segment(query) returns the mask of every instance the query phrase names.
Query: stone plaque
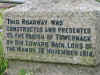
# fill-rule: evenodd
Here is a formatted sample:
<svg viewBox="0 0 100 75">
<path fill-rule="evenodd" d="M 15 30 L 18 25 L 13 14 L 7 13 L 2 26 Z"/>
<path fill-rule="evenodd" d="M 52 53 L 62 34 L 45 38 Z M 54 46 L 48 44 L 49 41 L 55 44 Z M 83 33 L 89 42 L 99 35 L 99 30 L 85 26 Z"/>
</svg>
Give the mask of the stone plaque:
<svg viewBox="0 0 100 75">
<path fill-rule="evenodd" d="M 97 42 L 96 35 L 97 37 L 96 28 L 96 22 L 97 18 L 96 17 L 96 13 L 90 9 L 86 8 L 81 8 L 83 9 L 76 7 L 75 9 L 74 7 L 72 8 L 56 9 L 56 5 L 55 8 L 55 9 L 50 8 L 47 10 L 43 10 L 42 7 L 40 12 L 38 9 L 32 9 L 28 10 L 24 8 L 25 10 L 26 11 L 22 11 L 18 9 L 20 11 L 13 11 L 13 9 L 10 10 L 5 13 L 4 21 L 5 39 L 4 41 L 6 56 L 9 59 L 14 59 L 27 60 L 44 62 L 63 63 L 81 64 L 88 65 L 95 65 L 96 63 L 96 56 L 95 54 L 97 50 L 96 47 L 96 40 Z"/>
</svg>

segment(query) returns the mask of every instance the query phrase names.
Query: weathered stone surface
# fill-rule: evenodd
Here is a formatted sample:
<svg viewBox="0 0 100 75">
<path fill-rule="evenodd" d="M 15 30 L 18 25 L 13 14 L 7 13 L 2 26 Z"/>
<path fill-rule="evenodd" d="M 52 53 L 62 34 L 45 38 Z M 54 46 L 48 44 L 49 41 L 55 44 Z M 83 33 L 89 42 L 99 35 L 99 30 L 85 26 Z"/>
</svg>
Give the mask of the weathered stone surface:
<svg viewBox="0 0 100 75">
<path fill-rule="evenodd" d="M 100 5 L 93 0 L 61 0 L 63 1 L 57 0 L 28 0 L 30 1 L 26 1 L 26 3 L 10 9 L 5 12 L 4 15 L 4 19 L 5 39 L 4 41 L 6 56 L 9 60 L 9 70 L 8 68 L 9 75 L 18 75 L 19 70 L 24 69 L 29 72 L 35 73 L 31 75 L 67 75 L 65 74 L 72 75 L 99 75 L 99 71 L 96 69 L 100 68 L 96 66 L 100 63 L 100 50 L 99 46 L 100 42 L 99 35 L 100 29 L 99 25 L 100 11 Z M 85 65 L 89 65 L 89 66 L 69 65 L 64 63 L 78 64 Z M 11 61 L 11 59 L 23 60 L 25 61 Z M 34 42 L 38 43 L 42 42 L 42 44 L 33 44 Z M 88 67 L 91 66 L 91 65 L 96 67 Z M 36 35 L 40 35 L 37 38 Z M 28 31 L 27 27 L 28 28 L 30 29 Z M 60 64 L 56 64 L 57 63 L 62 63 Z M 29 25 L 29 21 L 31 21 L 30 23 Z M 55 64 L 51 64 L 54 63 L 56 63 Z M 33 49 L 28 49 L 31 48 Z M 25 62 L 28 61 L 30 62 Z"/>
<path fill-rule="evenodd" d="M 48 1 L 44 1 L 46 0 L 38 2 L 37 0 L 35 3 L 35 5 L 29 4 L 31 3 L 26 2 L 26 4 L 18 6 L 19 7 L 12 8 L 5 12 L 5 19 L 4 23 L 5 27 L 5 39 L 6 37 L 5 44 L 5 50 L 8 51 L 6 55 L 7 55 L 7 58 L 17 59 L 24 60 L 31 60 L 49 62 L 56 62 L 67 63 L 80 64 L 91 65 L 95 65 L 97 64 L 96 60 L 97 62 L 96 52 L 99 53 L 99 51 L 96 46 L 100 44 L 95 44 L 97 43 L 96 40 L 98 41 L 99 40 L 95 38 L 98 36 L 99 37 L 97 33 L 98 30 L 94 29 L 97 28 L 98 28 L 97 22 L 98 18 L 97 18 L 99 14 L 96 13 L 100 11 L 99 8 L 99 7 L 92 5 L 94 4 L 87 3 L 85 3 L 89 1 L 84 1 L 82 0 L 83 2 L 76 0 L 78 1 L 73 2 L 69 1 L 69 3 L 63 4 L 66 2 L 65 0 L 56 2 L 52 2 L 52 0 Z M 23 30 L 25 27 L 29 29 L 30 28 L 28 27 L 33 28 L 28 31 Z M 54 25 L 54 20 L 57 23 L 55 24 Z M 37 43 L 39 43 L 37 45 L 33 45 Z M 40 22 L 38 24 L 38 21 L 42 21 Z M 22 31 L 20 27 L 24 28 L 22 29 Z M 17 29 L 20 28 L 19 30 Z M 14 29 L 15 27 L 15 31 Z M 32 41 L 33 39 L 33 43 Z"/>
<path fill-rule="evenodd" d="M 15 60 L 9 62 L 9 64 L 8 75 L 18 75 L 18 74 L 22 69 L 26 71 L 27 73 L 31 73 L 33 75 L 99 75 L 100 73 L 96 73 L 96 71 L 99 72 L 99 69 L 95 70 L 95 67 L 83 66 L 78 65 L 64 64 L 60 64 L 46 63 L 31 62 L 26 61 L 28 62 L 24 61 L 13 61 Z"/>
</svg>

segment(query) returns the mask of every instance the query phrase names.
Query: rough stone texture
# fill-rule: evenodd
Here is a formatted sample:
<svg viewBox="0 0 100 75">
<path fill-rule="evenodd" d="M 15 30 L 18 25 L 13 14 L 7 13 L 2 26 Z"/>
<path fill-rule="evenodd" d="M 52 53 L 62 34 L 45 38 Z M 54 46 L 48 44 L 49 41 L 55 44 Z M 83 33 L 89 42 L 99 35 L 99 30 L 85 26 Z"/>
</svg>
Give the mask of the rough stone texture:
<svg viewBox="0 0 100 75">
<path fill-rule="evenodd" d="M 31 73 L 31 75 L 52 75 L 50 74 L 55 75 L 100 75 L 100 65 L 94 66 L 89 66 L 79 65 L 65 64 L 61 64 L 47 63 L 34 62 L 26 61 L 13 60 L 9 60 L 9 64 L 8 68 L 7 72 L 8 70 L 8 75 L 18 75 L 21 70 L 25 70 L 27 73 Z"/>
<path fill-rule="evenodd" d="M 96 41 L 95 43 L 96 36 L 95 33 L 95 27 L 94 25 L 96 21 L 95 14 L 95 12 L 93 11 L 84 11 L 80 12 L 80 15 L 77 9 L 75 12 L 68 11 L 64 12 L 56 12 L 58 13 L 54 12 L 55 13 L 49 12 L 51 13 L 45 12 L 44 14 L 42 13 L 37 12 L 37 13 L 32 12 L 28 13 L 20 14 L 22 13 L 17 13 L 12 15 L 12 13 L 5 14 L 8 15 L 5 19 L 9 18 L 14 19 L 19 18 L 21 19 L 25 17 L 25 18 L 29 18 L 29 16 L 31 20 L 31 18 L 33 19 L 40 16 L 42 17 L 43 14 L 43 18 L 44 18 L 48 17 L 46 18 L 51 19 L 52 17 L 50 16 L 61 16 L 61 19 L 63 16 L 64 21 L 65 19 L 64 26 L 65 24 L 67 28 L 67 26 L 70 27 L 77 27 L 75 28 L 79 27 L 83 28 L 82 27 L 86 28 L 90 27 L 91 29 L 92 34 L 91 32 L 92 39 L 93 49 L 94 53 L 95 51 L 94 50 Z M 95 58 L 95 53 L 94 56 L 94 57 L 90 57 L 74 56 L 56 56 L 55 54 L 55 57 L 47 55 L 38 55 L 30 53 L 31 54 L 18 52 L 7 52 L 7 58 L 13 59 L 28 60 L 43 61 L 59 62 L 66 63 L 81 64 L 91 65 L 95 65 L 96 63 Z M 7 24 L 6 22 L 8 21 L 5 21 L 5 25 L 10 26 L 8 25 Z M 92 17 L 88 17 L 91 16 L 90 13 L 91 15 L 92 13 Z M 77 20 L 74 19 L 78 18 L 77 19 Z M 82 18 L 79 17 L 81 16 Z M 48 26 L 50 25 L 49 23 Z M 84 20 L 84 24 L 83 22 Z M 69 42 L 71 42 L 70 40 Z M 30 14 L 32 15 L 29 15 Z M 64 17 L 65 16 L 67 17 Z M 21 27 L 21 24 L 20 25 Z M 60 58 L 61 57 L 63 58 Z"/>
<path fill-rule="evenodd" d="M 99 72 L 95 74 L 95 67 L 91 67 L 87 66 L 89 67 L 85 66 L 76 65 L 66 64 L 60 64 L 46 63 L 31 62 L 26 61 L 28 62 L 22 61 L 9 61 L 9 64 L 8 75 L 18 75 L 18 74 L 22 68 L 23 69 L 28 73 L 28 72 L 32 72 L 33 74 L 31 75 L 99 75 Z M 99 70 L 98 68 L 97 70 Z"/>
<path fill-rule="evenodd" d="M 34 73 L 31 75 L 100 75 L 100 71 L 99 70 L 100 66 L 98 65 L 96 65 L 100 63 L 100 45 L 99 47 L 100 41 L 99 37 L 100 29 L 100 25 L 99 21 L 100 15 L 100 7 L 99 3 L 97 3 L 93 0 L 59 0 L 28 0 L 30 1 L 26 1 L 26 3 L 10 9 L 5 12 L 4 17 L 5 19 L 7 18 L 11 17 L 10 18 L 28 17 L 29 16 L 31 17 L 33 15 L 41 16 L 41 12 L 43 17 L 43 15 L 46 15 L 46 13 L 50 13 L 54 15 L 52 16 L 57 15 L 53 13 L 63 13 L 63 17 L 65 13 L 66 16 L 67 14 L 68 20 L 69 25 L 71 25 L 75 27 L 75 25 L 80 26 L 80 24 L 84 27 L 88 26 L 91 27 L 93 32 L 92 35 L 93 39 L 92 37 L 93 48 L 94 54 L 95 56 L 92 61 L 92 65 L 95 65 L 95 67 L 89 66 L 72 65 L 68 64 L 58 64 L 46 63 L 32 62 L 13 60 L 14 61 L 9 60 L 9 66 L 8 71 L 9 75 L 18 75 L 19 70 L 24 69 L 26 69 L 26 71 Z M 37 59 L 32 57 L 28 57 L 28 55 L 25 57 L 19 53 L 13 54 L 14 53 L 9 53 L 5 56 L 9 59 L 29 60 L 33 60 L 34 62 L 34 58 L 37 62 L 39 60 Z M 91 60 L 86 59 L 81 61 L 85 62 L 87 61 L 89 62 Z M 71 63 L 78 64 L 79 64 L 79 62 L 71 61 Z M 6 23 L 7 25 L 6 20 L 5 20 L 4 22 L 4 26 Z M 78 59 L 81 57 L 77 58 L 74 59 L 78 61 Z M 43 60 L 46 61 L 50 61 L 47 59 Z M 69 62 L 70 64 L 70 61 L 66 61 Z M 33 13 L 35 14 L 31 14 L 32 13 Z M 90 63 L 86 63 L 88 64 Z"/>
<path fill-rule="evenodd" d="M 43 0 L 45 1 L 36 2 L 35 5 L 30 4 L 30 2 L 29 1 L 29 6 L 28 4 L 27 6 L 28 2 L 25 2 L 27 3 L 14 8 L 12 8 L 5 12 L 5 18 L 4 16 L 5 20 L 4 25 L 7 26 L 5 25 L 9 26 L 9 24 L 7 24 L 7 20 L 8 18 L 13 19 L 20 19 L 20 20 L 24 18 L 33 19 L 37 18 L 40 19 L 44 18 L 45 19 L 49 20 L 53 18 L 53 19 L 58 17 L 58 16 L 62 19 L 64 20 L 64 27 L 71 27 L 78 28 L 76 27 L 85 28 L 91 28 L 91 34 L 88 34 L 91 36 L 91 40 L 93 41 L 87 43 L 92 43 L 93 57 L 71 56 L 71 57 L 66 56 L 65 58 L 65 56 L 61 58 L 58 56 L 54 56 L 54 58 L 51 56 L 49 59 L 49 55 L 38 55 L 18 52 L 19 53 L 15 52 L 16 53 L 12 52 L 7 52 L 7 58 L 17 59 L 26 60 L 44 61 L 59 62 L 66 63 L 81 64 L 92 65 L 96 65 L 98 59 L 95 59 L 100 57 L 98 57 L 99 54 L 96 55 L 98 56 L 96 57 L 95 51 L 97 53 L 99 53 L 100 52 L 99 49 L 96 48 L 99 48 L 95 46 L 100 45 L 98 44 L 96 45 L 96 40 L 99 41 L 96 38 L 97 34 L 96 36 L 96 31 L 100 31 L 99 30 L 95 30 L 95 26 L 96 27 L 98 28 L 96 24 L 97 20 L 98 20 L 97 16 L 99 17 L 97 13 L 98 12 L 100 11 L 98 7 L 96 5 L 88 3 L 88 1 L 82 1 L 84 0 L 72 2 L 70 0 L 69 3 L 63 4 L 65 3 L 64 0 L 60 2 L 58 1 L 57 3 L 53 2 L 51 1 L 53 0 L 47 1 Z M 78 35 L 85 35 L 83 34 L 75 34 Z M 5 34 L 5 38 L 9 39 L 6 36 Z M 48 24 L 49 27 L 52 24 Z M 65 41 L 68 42 L 73 42 L 71 41 Z M 14 24 L 17 26 L 18 26 L 18 24 Z M 24 26 L 22 25 L 20 24 L 20 26 Z M 52 40 L 54 41 L 57 39 Z M 30 26 L 32 26 L 31 24 Z M 16 9 L 18 10 L 15 10 Z M 27 26 L 28 28 L 28 25 Z"/>
</svg>

